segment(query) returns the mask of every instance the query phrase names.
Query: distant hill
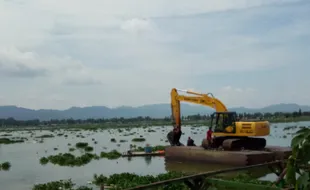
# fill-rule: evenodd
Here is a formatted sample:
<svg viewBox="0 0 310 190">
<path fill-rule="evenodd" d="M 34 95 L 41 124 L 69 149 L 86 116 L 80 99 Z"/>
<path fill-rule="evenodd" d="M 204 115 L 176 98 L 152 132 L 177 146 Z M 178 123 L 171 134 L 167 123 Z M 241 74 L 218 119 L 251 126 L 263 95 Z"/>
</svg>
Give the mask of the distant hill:
<svg viewBox="0 0 310 190">
<path fill-rule="evenodd" d="M 146 105 L 138 107 L 127 107 L 109 108 L 104 106 L 78 107 L 73 107 L 69 109 L 65 110 L 49 110 L 45 109 L 35 110 L 13 106 L 0 106 L 0 118 L 5 118 L 12 117 L 18 120 L 24 120 L 37 119 L 41 120 L 60 119 L 64 119 L 71 118 L 76 119 L 99 118 L 104 118 L 123 117 L 125 118 L 141 116 L 149 116 L 155 118 L 161 118 L 166 116 L 170 116 L 171 112 L 170 104 L 156 104 L 152 105 Z M 246 113 L 263 112 L 292 112 L 297 111 L 300 109 L 303 111 L 310 111 L 310 106 L 305 106 L 294 104 L 275 104 L 277 105 L 272 105 L 258 109 L 245 108 L 245 107 L 232 108 L 228 109 L 231 111 L 235 111 L 239 113 L 248 112 Z M 186 104 L 182 104 L 182 114 L 186 116 L 187 115 L 202 114 L 211 114 L 214 110 L 206 107 Z"/>
</svg>

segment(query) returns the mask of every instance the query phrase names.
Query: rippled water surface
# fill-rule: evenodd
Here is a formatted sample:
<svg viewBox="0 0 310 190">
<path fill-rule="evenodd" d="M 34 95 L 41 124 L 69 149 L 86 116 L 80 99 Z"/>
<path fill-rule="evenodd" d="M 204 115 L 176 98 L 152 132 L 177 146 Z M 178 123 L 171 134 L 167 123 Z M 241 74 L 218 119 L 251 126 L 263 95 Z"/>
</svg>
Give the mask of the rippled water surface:
<svg viewBox="0 0 310 190">
<path fill-rule="evenodd" d="M 40 157 L 69 152 L 69 142 L 73 146 L 78 142 L 87 142 L 94 147 L 94 151 L 98 154 L 102 151 L 107 151 L 115 149 L 121 152 L 128 150 L 130 144 L 135 144 L 138 146 L 143 146 L 147 143 L 154 145 L 168 145 L 166 141 L 166 135 L 171 129 L 170 125 L 165 127 L 151 127 L 156 132 L 148 132 L 148 128 L 134 128 L 129 131 L 124 130 L 120 133 L 117 129 L 90 131 L 68 131 L 60 130 L 52 132 L 50 131 L 35 131 L 29 132 L 25 131 L 11 132 L 12 136 L 17 137 L 27 137 L 29 140 L 24 143 L 4 145 L 0 145 L 0 162 L 8 161 L 13 165 L 9 171 L 0 171 L 0 179 L 1 189 L 10 190 L 25 189 L 31 189 L 34 183 L 45 183 L 49 181 L 71 178 L 76 184 L 84 185 L 93 178 L 93 173 L 108 175 L 115 173 L 132 172 L 139 174 L 156 174 L 163 173 L 169 170 L 180 171 L 198 172 L 215 170 L 225 166 L 211 165 L 200 165 L 191 163 L 169 162 L 166 163 L 164 157 L 143 158 L 139 157 L 135 157 L 129 160 L 126 158 L 121 158 L 117 160 L 105 160 L 107 159 L 94 160 L 90 163 L 81 167 L 61 167 L 56 165 L 48 164 L 44 166 L 40 165 L 39 161 Z M 290 126 L 310 126 L 310 122 L 300 122 L 298 123 L 282 123 L 272 124 L 270 136 L 266 137 L 268 145 L 289 146 L 293 134 L 298 128 L 283 131 L 284 128 Z M 200 144 L 206 133 L 207 127 L 183 127 L 184 134 L 180 140 L 185 143 L 189 135 L 195 140 L 196 144 Z M 45 138 L 43 143 L 37 143 L 33 137 L 48 134 L 54 134 L 58 133 L 64 133 L 69 137 L 57 136 L 53 138 Z M 258 177 L 262 177 L 266 179 L 274 180 L 275 175 L 265 175 L 269 172 L 261 168 L 261 170 L 254 170 Z M 145 142 L 131 142 L 132 138 L 139 137 L 141 135 L 148 140 Z M 111 137 L 117 140 L 128 140 L 128 142 L 122 143 L 114 143 L 110 142 Z M 72 152 L 77 155 L 82 153 L 78 150 Z M 125 134 L 136 132 L 134 135 L 126 136 Z M 94 144 L 93 138 L 99 143 Z M 53 149 L 58 147 L 58 151 Z M 84 138 L 78 135 L 86 136 Z M 0 135 L 6 134 L 1 132 Z"/>
</svg>

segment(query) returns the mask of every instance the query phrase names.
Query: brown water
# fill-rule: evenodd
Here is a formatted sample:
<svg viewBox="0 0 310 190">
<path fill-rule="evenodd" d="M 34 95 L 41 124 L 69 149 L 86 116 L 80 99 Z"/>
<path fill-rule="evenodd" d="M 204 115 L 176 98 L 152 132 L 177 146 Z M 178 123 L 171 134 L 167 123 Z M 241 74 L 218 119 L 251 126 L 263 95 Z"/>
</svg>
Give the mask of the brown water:
<svg viewBox="0 0 310 190">
<path fill-rule="evenodd" d="M 46 138 L 43 143 L 37 143 L 31 137 L 27 142 L 18 144 L 0 145 L 0 162 L 9 161 L 13 165 L 9 171 L 0 171 L 0 183 L 3 190 L 31 189 L 34 184 L 39 183 L 45 183 L 49 181 L 71 178 L 76 184 L 84 185 L 93 178 L 93 173 L 108 175 L 116 173 L 131 172 L 143 175 L 150 174 L 157 174 L 171 171 L 206 172 L 229 166 L 207 165 L 199 165 L 192 163 L 168 162 L 162 157 L 145 158 L 137 157 L 131 159 L 125 158 L 121 158 L 117 160 L 108 160 L 104 159 L 96 160 L 82 167 L 62 167 L 49 164 L 42 166 L 39 162 L 40 158 L 48 155 L 68 152 L 69 147 L 67 143 L 71 143 L 73 147 L 78 142 L 87 142 L 94 147 L 94 152 L 98 153 L 114 149 L 123 152 L 129 149 L 129 144 L 136 144 L 143 147 L 147 143 L 154 145 L 169 145 L 165 142 L 167 132 L 172 128 L 170 127 L 151 127 L 157 132 L 148 132 L 148 129 L 138 128 L 134 128 L 129 132 L 136 132 L 136 134 L 131 136 L 124 136 L 125 132 L 119 133 L 117 129 L 93 131 L 79 131 L 75 132 L 69 131 L 56 131 L 61 133 L 68 134 L 68 138 L 62 137 Z M 273 124 L 271 128 L 271 135 L 266 138 L 269 145 L 289 146 L 292 136 L 286 133 L 293 133 L 296 129 L 288 131 L 283 131 L 283 128 L 289 126 L 310 126 L 310 122 L 302 122 L 298 123 L 283 123 Z M 181 141 L 185 143 L 188 136 L 191 136 L 195 141 L 197 145 L 205 136 L 207 127 L 198 127 L 194 128 L 188 127 L 184 127 L 182 131 L 186 134 L 182 136 Z M 258 169 L 250 171 L 260 177 L 266 179 L 275 180 L 275 175 L 266 175 L 269 171 L 265 169 Z M 148 142 L 138 143 L 132 143 L 131 139 L 141 135 L 146 138 Z M 12 132 L 13 136 L 24 137 L 28 137 L 32 134 L 24 131 Z M 53 134 L 49 131 L 33 131 L 35 137 L 44 134 Z M 111 137 L 120 140 L 128 140 L 128 143 L 110 143 Z M 86 138 L 77 137 L 80 132 Z M 94 145 L 93 137 L 99 143 Z M 74 153 L 78 155 L 80 153 L 77 149 Z M 58 150 L 53 150 L 56 146 Z M 1 131 L 0 135 L 5 133 Z M 235 174 L 226 174 L 230 176 Z"/>
</svg>

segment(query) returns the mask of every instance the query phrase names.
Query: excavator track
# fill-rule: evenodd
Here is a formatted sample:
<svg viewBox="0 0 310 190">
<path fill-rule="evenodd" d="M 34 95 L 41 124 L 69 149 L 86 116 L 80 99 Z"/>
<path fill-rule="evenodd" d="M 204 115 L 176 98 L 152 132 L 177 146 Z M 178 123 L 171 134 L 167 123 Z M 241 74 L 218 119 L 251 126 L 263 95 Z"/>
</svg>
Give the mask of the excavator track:
<svg viewBox="0 0 310 190">
<path fill-rule="evenodd" d="M 215 148 L 217 148 L 221 146 L 225 150 L 234 150 L 236 151 L 244 149 L 245 150 L 261 150 L 265 148 L 266 144 L 266 139 L 262 138 L 244 137 L 239 138 L 233 137 L 216 137 L 214 143 Z"/>
</svg>

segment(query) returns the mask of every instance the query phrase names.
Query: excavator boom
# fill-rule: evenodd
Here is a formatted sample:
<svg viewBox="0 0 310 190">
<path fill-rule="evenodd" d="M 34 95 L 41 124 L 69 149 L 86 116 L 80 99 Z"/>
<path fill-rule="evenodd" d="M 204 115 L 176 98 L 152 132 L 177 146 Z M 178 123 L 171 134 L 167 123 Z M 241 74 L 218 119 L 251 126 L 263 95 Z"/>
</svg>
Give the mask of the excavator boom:
<svg viewBox="0 0 310 190">
<path fill-rule="evenodd" d="M 181 115 L 180 110 L 181 112 L 180 103 L 181 101 L 191 103 L 198 104 L 210 107 L 216 110 L 216 112 L 226 112 L 228 111 L 226 107 L 221 101 L 216 98 L 214 98 L 213 94 L 209 93 L 207 94 L 203 94 L 185 90 L 180 90 L 173 88 L 170 93 L 171 97 L 171 102 L 172 118 L 174 122 L 176 125 L 181 127 Z M 180 95 L 179 96 L 178 91 L 180 91 L 184 92 L 188 94 L 194 95 L 196 96 L 190 96 Z"/>
</svg>

